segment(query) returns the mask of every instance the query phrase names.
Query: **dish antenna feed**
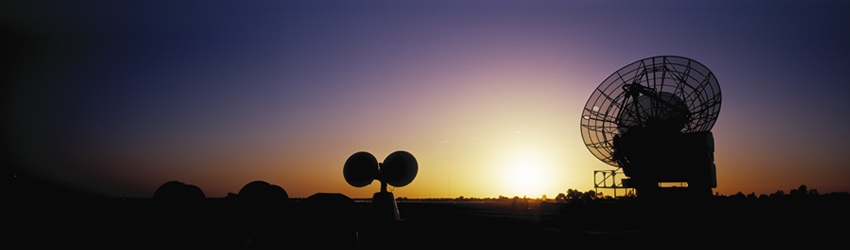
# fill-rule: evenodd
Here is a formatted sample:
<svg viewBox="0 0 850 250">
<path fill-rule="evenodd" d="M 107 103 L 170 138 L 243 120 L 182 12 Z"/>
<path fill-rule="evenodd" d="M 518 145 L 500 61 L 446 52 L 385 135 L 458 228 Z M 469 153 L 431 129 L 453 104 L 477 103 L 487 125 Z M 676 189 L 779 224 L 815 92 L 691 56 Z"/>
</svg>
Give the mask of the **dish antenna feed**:
<svg viewBox="0 0 850 250">
<path fill-rule="evenodd" d="M 718 117 L 721 101 L 719 84 L 713 73 L 704 65 L 691 59 L 677 56 L 657 56 L 636 61 L 616 71 L 603 81 L 592 93 L 581 114 L 581 131 L 584 142 L 591 153 L 603 162 L 622 169 L 629 178 L 623 180 L 622 187 L 634 188 L 639 196 L 652 196 L 664 191 L 681 190 L 661 187 L 663 183 L 687 183 L 687 194 L 711 195 L 711 189 L 716 187 L 716 176 L 713 156 L 714 144 L 711 130 Z"/>
<path fill-rule="evenodd" d="M 418 164 L 413 155 L 405 151 L 397 151 L 392 153 L 386 157 L 383 163 L 378 163 L 377 160 L 371 153 L 360 151 L 350 156 L 345 163 L 343 170 L 343 174 L 347 183 L 355 187 L 364 187 L 370 184 L 377 179 L 381 184 L 380 192 L 373 194 L 372 203 L 370 209 L 370 216 L 377 220 L 384 221 L 395 221 L 400 220 L 397 206 L 392 193 L 387 191 L 387 185 L 398 187 L 402 187 L 411 183 L 416 176 L 418 169 Z"/>
</svg>

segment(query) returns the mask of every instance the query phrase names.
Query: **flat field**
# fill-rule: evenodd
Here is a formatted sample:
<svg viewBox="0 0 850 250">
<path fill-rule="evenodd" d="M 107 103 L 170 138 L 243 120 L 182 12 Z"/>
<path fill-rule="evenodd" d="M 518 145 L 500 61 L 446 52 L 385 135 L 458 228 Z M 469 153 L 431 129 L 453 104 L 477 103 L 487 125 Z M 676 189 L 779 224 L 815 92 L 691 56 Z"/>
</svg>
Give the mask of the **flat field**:
<svg viewBox="0 0 850 250">
<path fill-rule="evenodd" d="M 230 249 L 279 249 L 300 246 L 360 248 L 451 247 L 621 247 L 652 246 L 665 248 L 794 246 L 813 247 L 843 244 L 848 231 L 850 200 L 847 195 L 822 195 L 816 197 L 772 199 L 736 199 L 721 197 L 700 201 L 643 202 L 635 199 L 602 200 L 562 203 L 510 199 L 434 200 L 397 200 L 401 221 L 380 222 L 369 219 L 369 200 L 316 203 L 303 199 L 291 199 L 272 208 L 246 207 L 229 198 L 210 198 L 194 203 L 164 203 L 149 199 L 99 199 L 95 198 L 46 200 L 28 199 L 12 200 L 6 225 L 12 230 L 6 243 L 36 248 L 60 245 L 96 248 L 136 247 L 153 248 Z"/>
</svg>

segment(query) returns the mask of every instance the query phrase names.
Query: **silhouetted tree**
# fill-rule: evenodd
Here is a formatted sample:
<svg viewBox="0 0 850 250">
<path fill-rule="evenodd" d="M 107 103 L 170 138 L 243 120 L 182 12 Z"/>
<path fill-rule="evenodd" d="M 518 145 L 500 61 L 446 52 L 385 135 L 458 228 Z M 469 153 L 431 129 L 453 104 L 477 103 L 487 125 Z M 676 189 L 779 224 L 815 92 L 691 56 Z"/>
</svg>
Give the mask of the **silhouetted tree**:
<svg viewBox="0 0 850 250">
<path fill-rule="evenodd" d="M 746 197 L 743 193 L 739 191 L 739 192 L 734 195 L 730 196 L 730 198 L 741 199 L 747 198 Z"/>
<path fill-rule="evenodd" d="M 809 191 L 809 195 L 812 196 L 819 196 L 819 191 L 818 193 L 817 189 L 810 189 Z"/>
<path fill-rule="evenodd" d="M 804 197 L 807 195 L 808 195 L 808 190 L 806 185 L 802 185 L 797 189 L 792 189 L 789 193 L 790 196 L 797 198 Z"/>
<path fill-rule="evenodd" d="M 586 202 L 587 201 L 594 200 L 596 197 L 596 192 L 592 190 L 591 190 L 582 194 L 580 197 L 581 200 Z"/>
<path fill-rule="evenodd" d="M 785 196 L 785 192 L 782 190 L 777 190 L 777 191 L 769 196 L 772 198 L 780 198 Z"/>
<path fill-rule="evenodd" d="M 519 198 L 520 197 L 516 196 L 512 199 L 511 206 L 512 209 L 517 209 L 519 205 Z"/>
<path fill-rule="evenodd" d="M 578 200 L 580 199 L 583 194 L 583 193 L 577 190 L 572 189 L 568 189 L 566 195 L 568 200 L 574 200 L 572 201 Z"/>
<path fill-rule="evenodd" d="M 564 193 L 560 193 L 555 197 L 555 201 L 558 202 L 565 202 L 567 201 L 567 197 Z"/>
</svg>

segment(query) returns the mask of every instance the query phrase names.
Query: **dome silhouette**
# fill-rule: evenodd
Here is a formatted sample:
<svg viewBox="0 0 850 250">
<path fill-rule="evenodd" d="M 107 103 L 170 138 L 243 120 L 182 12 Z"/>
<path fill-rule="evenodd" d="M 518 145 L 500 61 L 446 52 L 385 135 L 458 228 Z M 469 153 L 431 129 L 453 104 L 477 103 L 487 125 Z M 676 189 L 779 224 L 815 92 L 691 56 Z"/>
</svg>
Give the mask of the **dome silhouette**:
<svg viewBox="0 0 850 250">
<path fill-rule="evenodd" d="M 288 195 L 284 189 L 279 186 L 270 184 L 268 182 L 257 180 L 247 184 L 239 191 L 238 196 L 240 200 L 253 201 L 263 201 L 284 200 L 288 200 Z"/>
<path fill-rule="evenodd" d="M 204 199 L 205 195 L 203 191 L 198 187 L 194 185 L 189 185 L 182 182 L 176 181 L 169 181 L 160 186 L 154 193 L 153 198 L 159 200 L 195 200 Z"/>
</svg>

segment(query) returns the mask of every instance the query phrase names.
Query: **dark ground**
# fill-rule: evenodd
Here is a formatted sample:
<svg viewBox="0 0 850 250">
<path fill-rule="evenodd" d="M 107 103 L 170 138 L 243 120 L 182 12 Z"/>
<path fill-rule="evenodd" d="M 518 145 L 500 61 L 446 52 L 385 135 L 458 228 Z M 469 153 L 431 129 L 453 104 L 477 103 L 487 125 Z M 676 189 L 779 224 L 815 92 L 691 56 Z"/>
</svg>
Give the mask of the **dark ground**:
<svg viewBox="0 0 850 250">
<path fill-rule="evenodd" d="M 373 223 L 367 218 L 369 202 L 343 203 L 336 201 L 315 203 L 302 199 L 290 199 L 275 210 L 241 205 L 231 198 L 208 198 L 198 202 L 161 202 L 151 199 L 108 199 L 88 197 L 64 198 L 12 198 L 8 204 L 4 226 L 12 231 L 4 234 L 6 244 L 28 248 L 79 246 L 89 248 L 116 248 L 265 249 L 305 248 L 302 246 L 332 246 L 350 248 L 457 247 L 556 247 L 560 248 L 645 246 L 666 248 L 745 247 L 794 247 L 847 246 L 844 237 L 848 237 L 850 198 L 846 195 L 774 199 L 736 199 L 715 196 L 711 200 L 647 202 L 631 199 L 565 203 L 534 203 L 515 205 L 504 200 L 449 201 L 403 200 L 398 205 L 402 221 L 387 223 Z"/>
</svg>

